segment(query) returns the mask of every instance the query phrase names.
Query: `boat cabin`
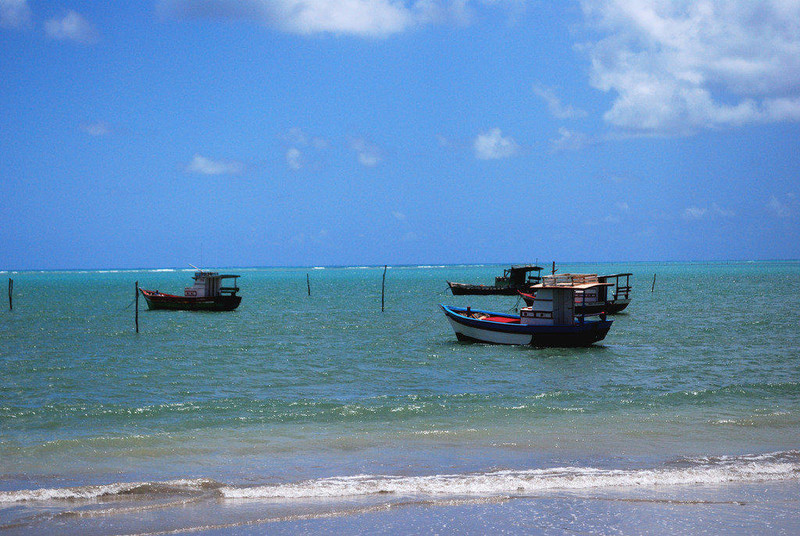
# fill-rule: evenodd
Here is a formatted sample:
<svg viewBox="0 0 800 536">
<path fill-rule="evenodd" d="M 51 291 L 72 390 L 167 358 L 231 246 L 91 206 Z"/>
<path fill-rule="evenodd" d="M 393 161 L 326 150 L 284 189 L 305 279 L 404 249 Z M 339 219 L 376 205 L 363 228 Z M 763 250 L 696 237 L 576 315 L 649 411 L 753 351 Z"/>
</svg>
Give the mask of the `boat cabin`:
<svg viewBox="0 0 800 536">
<path fill-rule="evenodd" d="M 220 274 L 216 272 L 196 271 L 193 277 L 194 281 L 193 285 L 185 288 L 185 297 L 190 297 L 207 298 L 224 295 L 235 296 L 239 289 L 237 285 L 237 279 L 240 275 L 224 274 Z M 233 286 L 222 286 L 223 279 L 233 279 Z"/>
<path fill-rule="evenodd" d="M 547 275 L 543 277 L 543 284 L 554 286 L 572 286 L 576 287 L 575 296 L 575 301 L 576 305 L 586 305 L 591 306 L 607 301 L 607 289 L 609 285 L 596 274 L 565 273 L 556 275 Z M 577 286 L 586 286 L 586 288 L 577 288 Z"/>
<path fill-rule="evenodd" d="M 586 306 L 589 298 L 597 301 L 598 292 L 612 283 L 600 283 L 596 280 L 578 283 L 570 283 L 566 278 L 555 282 L 552 278 L 565 278 L 569 276 L 592 274 L 564 274 L 557 276 L 545 276 L 542 283 L 533 287 L 535 294 L 532 305 L 520 309 L 520 320 L 522 324 L 539 325 L 573 325 L 584 321 L 584 314 L 576 314 L 576 306 Z"/>
<path fill-rule="evenodd" d="M 539 274 L 544 268 L 533 265 L 516 265 L 504 270 L 503 276 L 495 278 L 495 286 L 500 287 L 513 287 L 515 288 L 538 283 L 542 280 Z M 532 275 L 527 275 L 532 272 L 536 273 Z"/>
</svg>

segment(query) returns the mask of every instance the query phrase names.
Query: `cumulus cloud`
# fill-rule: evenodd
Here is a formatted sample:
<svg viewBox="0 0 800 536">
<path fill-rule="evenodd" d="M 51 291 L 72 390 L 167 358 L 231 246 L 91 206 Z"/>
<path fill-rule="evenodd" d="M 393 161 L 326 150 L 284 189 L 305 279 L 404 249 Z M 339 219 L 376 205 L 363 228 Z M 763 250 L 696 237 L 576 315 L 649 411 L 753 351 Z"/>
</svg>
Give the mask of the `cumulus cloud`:
<svg viewBox="0 0 800 536">
<path fill-rule="evenodd" d="M 534 85 L 533 92 L 545 102 L 550 113 L 557 119 L 568 119 L 585 117 L 588 113 L 584 110 L 563 104 L 553 89 L 542 86 Z"/>
<path fill-rule="evenodd" d="M 214 176 L 219 175 L 236 175 L 240 174 L 244 171 L 245 167 L 241 162 L 233 161 L 215 161 L 199 154 L 195 154 L 192 160 L 186 169 L 187 172 L 197 174 Z"/>
<path fill-rule="evenodd" d="M 165 17 L 216 18 L 246 20 L 264 24 L 282 31 L 304 35 L 326 33 L 352 35 L 366 37 L 384 37 L 402 32 L 420 25 L 451 20 L 465 24 L 473 17 L 476 10 L 472 5 L 489 6 L 501 6 L 507 4 L 513 9 L 517 8 L 518 0 L 197 0 L 158 0 L 158 11 Z"/>
<path fill-rule="evenodd" d="M 691 133 L 700 129 L 740 126 L 745 124 L 800 120 L 800 2 L 781 0 L 736 2 L 713 0 L 677 2 L 672 0 L 581 0 L 586 19 L 605 36 L 582 46 L 591 59 L 591 84 L 600 90 L 617 94 L 612 106 L 603 117 L 613 126 L 639 133 L 675 135 Z"/>
<path fill-rule="evenodd" d="M 48 37 L 54 39 L 72 41 L 83 44 L 91 44 L 98 41 L 99 35 L 91 24 L 77 12 L 71 10 L 61 19 L 54 18 L 45 22 L 45 32 Z"/>
<path fill-rule="evenodd" d="M 29 27 L 31 23 L 31 11 L 26 0 L 0 0 L 0 27 L 6 28 L 17 29 Z"/>
<path fill-rule="evenodd" d="M 494 128 L 489 131 L 478 135 L 473 144 L 475 155 L 478 159 L 501 159 L 510 157 L 516 154 L 519 150 L 519 146 L 512 137 L 504 137 L 499 128 Z"/>
<path fill-rule="evenodd" d="M 351 148 L 356 152 L 359 163 L 367 167 L 373 167 L 377 165 L 381 162 L 381 156 L 378 148 L 370 144 L 363 139 L 356 139 L 351 141 Z"/>
</svg>

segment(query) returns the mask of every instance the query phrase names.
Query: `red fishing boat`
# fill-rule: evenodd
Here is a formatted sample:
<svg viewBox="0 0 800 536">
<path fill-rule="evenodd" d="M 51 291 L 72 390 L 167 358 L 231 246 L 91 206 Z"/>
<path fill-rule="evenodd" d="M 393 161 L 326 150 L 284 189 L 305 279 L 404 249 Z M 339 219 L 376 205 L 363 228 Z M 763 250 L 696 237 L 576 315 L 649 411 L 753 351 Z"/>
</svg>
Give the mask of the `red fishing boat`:
<svg viewBox="0 0 800 536">
<path fill-rule="evenodd" d="M 167 294 L 156 290 L 140 289 L 150 309 L 186 310 L 193 311 L 232 311 L 238 307 L 242 298 L 236 294 L 239 290 L 236 282 L 239 275 L 223 274 L 199 270 L 193 275 L 194 285 L 185 288 L 183 296 Z M 233 279 L 233 286 L 221 286 L 224 279 Z"/>
</svg>

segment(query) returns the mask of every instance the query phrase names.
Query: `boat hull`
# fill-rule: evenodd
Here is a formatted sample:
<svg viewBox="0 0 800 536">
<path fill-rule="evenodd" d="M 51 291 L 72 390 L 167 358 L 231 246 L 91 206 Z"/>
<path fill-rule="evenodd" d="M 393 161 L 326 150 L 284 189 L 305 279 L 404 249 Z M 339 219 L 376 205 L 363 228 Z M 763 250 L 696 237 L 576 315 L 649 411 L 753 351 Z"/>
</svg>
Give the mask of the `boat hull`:
<svg viewBox="0 0 800 536">
<path fill-rule="evenodd" d="M 443 305 L 441 306 L 459 341 L 512 345 L 530 345 L 540 347 L 566 347 L 587 346 L 604 339 L 612 324 L 611 320 L 589 320 L 571 325 L 527 325 L 518 323 L 519 317 L 486 311 L 472 310 L 471 313 L 487 314 L 498 321 L 492 321 L 464 316 L 466 309 L 458 308 Z"/>
<path fill-rule="evenodd" d="M 225 295 L 205 298 L 195 297 L 188 297 L 165 294 L 154 291 L 140 289 L 147 303 L 149 309 L 154 310 L 176 310 L 199 311 L 231 311 L 237 308 L 242 300 L 241 296 L 231 296 Z"/>
<path fill-rule="evenodd" d="M 517 295 L 518 291 L 526 291 L 528 287 L 506 286 L 501 287 L 490 285 L 482 285 L 458 283 L 447 281 L 453 295 L 508 295 L 510 296 Z"/>
<path fill-rule="evenodd" d="M 596 302 L 584 305 L 577 303 L 575 305 L 575 313 L 579 315 L 594 315 L 603 313 L 608 314 L 615 314 L 620 312 L 626 308 L 630 303 L 630 299 L 619 299 L 617 300 L 611 300 L 604 302 Z M 526 305 L 530 306 L 534 303 L 534 299 L 533 295 L 520 292 L 520 294 L 525 301 Z"/>
</svg>

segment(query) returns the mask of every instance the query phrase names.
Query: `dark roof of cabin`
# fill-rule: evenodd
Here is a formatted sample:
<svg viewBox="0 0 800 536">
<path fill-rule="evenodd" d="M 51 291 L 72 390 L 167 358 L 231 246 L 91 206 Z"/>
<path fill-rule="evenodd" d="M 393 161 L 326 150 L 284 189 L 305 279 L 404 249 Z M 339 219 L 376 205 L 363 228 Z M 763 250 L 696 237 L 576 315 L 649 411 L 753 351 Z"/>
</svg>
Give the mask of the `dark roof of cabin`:
<svg viewBox="0 0 800 536">
<path fill-rule="evenodd" d="M 539 271 L 543 270 L 543 268 L 535 265 L 513 265 L 508 269 L 511 271 Z"/>
<path fill-rule="evenodd" d="M 198 271 L 193 278 L 197 279 L 198 277 L 207 278 L 216 278 L 220 279 L 227 278 L 235 278 L 240 277 L 240 275 L 228 274 L 219 274 L 215 272 L 203 271 Z"/>
</svg>

